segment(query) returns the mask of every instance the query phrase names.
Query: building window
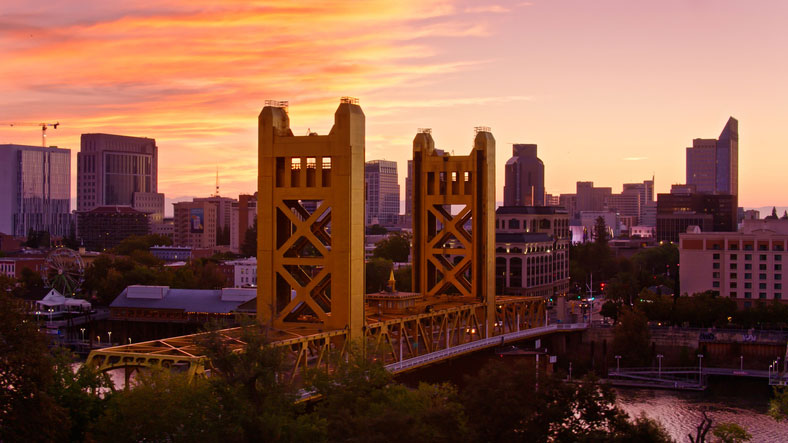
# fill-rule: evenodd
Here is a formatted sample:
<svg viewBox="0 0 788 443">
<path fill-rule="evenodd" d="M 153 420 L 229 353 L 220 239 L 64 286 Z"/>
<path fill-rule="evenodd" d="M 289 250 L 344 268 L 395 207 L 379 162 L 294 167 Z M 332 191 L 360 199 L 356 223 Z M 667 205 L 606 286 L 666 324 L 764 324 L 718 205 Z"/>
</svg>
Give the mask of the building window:
<svg viewBox="0 0 788 443">
<path fill-rule="evenodd" d="M 774 260 L 777 261 L 781 261 L 782 255 L 778 254 L 775 254 L 774 256 Z"/>
<path fill-rule="evenodd" d="M 764 254 L 761 254 L 759 257 L 759 258 L 761 261 L 765 261 L 767 258 L 768 257 Z"/>
<path fill-rule="evenodd" d="M 719 260 L 720 258 L 720 254 L 718 253 L 714 253 L 713 255 L 713 259 L 715 260 Z"/>
<path fill-rule="evenodd" d="M 730 273 L 730 277 L 729 278 L 733 280 L 737 279 L 737 274 L 735 273 Z"/>
<path fill-rule="evenodd" d="M 781 274 L 775 274 L 774 277 L 775 280 L 781 280 Z"/>
<path fill-rule="evenodd" d="M 713 269 L 720 269 L 720 263 L 716 262 L 714 263 L 713 264 Z"/>
<path fill-rule="evenodd" d="M 759 270 L 764 271 L 768 270 L 767 269 L 766 264 L 760 264 L 759 266 Z"/>
<path fill-rule="evenodd" d="M 744 276 L 745 279 L 752 279 L 752 274 L 750 273 L 745 273 Z"/>
<path fill-rule="evenodd" d="M 720 282 L 718 281 L 714 281 L 713 280 L 712 285 L 715 288 L 719 288 L 720 286 Z"/>
<path fill-rule="evenodd" d="M 752 304 L 751 302 L 744 302 L 744 308 L 748 308 L 747 309 L 751 308 Z"/>
<path fill-rule="evenodd" d="M 730 292 L 730 297 L 732 298 L 736 298 L 737 296 L 737 292 Z"/>
<path fill-rule="evenodd" d="M 760 294 L 759 292 L 759 299 L 766 299 L 766 293 L 761 292 Z"/>
<path fill-rule="evenodd" d="M 730 254 L 730 260 L 737 260 L 737 254 Z"/>
<path fill-rule="evenodd" d="M 718 272 L 713 272 L 713 277 L 711 278 L 720 278 L 720 273 Z"/>
<path fill-rule="evenodd" d="M 774 285 L 774 289 L 779 290 L 783 289 L 782 288 L 782 287 L 781 283 L 775 283 Z"/>
<path fill-rule="evenodd" d="M 752 260 L 752 255 L 750 254 L 745 254 L 745 260 L 749 261 Z"/>
<path fill-rule="evenodd" d="M 735 288 L 733 289 L 737 288 L 737 282 L 730 282 L 730 288 Z"/>
<path fill-rule="evenodd" d="M 759 279 L 761 280 L 765 280 L 766 278 L 766 274 L 759 274 Z"/>
<path fill-rule="evenodd" d="M 777 271 L 781 271 L 782 269 L 782 268 L 781 264 L 775 264 L 774 266 L 774 270 Z"/>
<path fill-rule="evenodd" d="M 746 263 L 745 266 L 745 270 L 751 270 L 752 268 L 752 264 Z"/>
<path fill-rule="evenodd" d="M 781 293 L 774 293 L 774 299 L 777 300 L 781 299 Z"/>
<path fill-rule="evenodd" d="M 745 289 L 751 289 L 752 287 L 752 283 L 750 282 L 745 282 Z"/>
<path fill-rule="evenodd" d="M 745 292 L 745 299 L 751 299 L 752 297 L 752 293 L 750 292 Z"/>
<path fill-rule="evenodd" d="M 730 269 L 734 270 L 737 269 L 737 264 L 735 263 L 731 263 L 730 265 Z"/>
<path fill-rule="evenodd" d="M 514 219 L 510 219 L 512 220 L 509 220 L 509 229 L 518 229 L 520 228 L 520 224 L 519 220 Z"/>
<path fill-rule="evenodd" d="M 764 290 L 766 289 L 766 283 L 759 283 L 759 289 Z"/>
</svg>

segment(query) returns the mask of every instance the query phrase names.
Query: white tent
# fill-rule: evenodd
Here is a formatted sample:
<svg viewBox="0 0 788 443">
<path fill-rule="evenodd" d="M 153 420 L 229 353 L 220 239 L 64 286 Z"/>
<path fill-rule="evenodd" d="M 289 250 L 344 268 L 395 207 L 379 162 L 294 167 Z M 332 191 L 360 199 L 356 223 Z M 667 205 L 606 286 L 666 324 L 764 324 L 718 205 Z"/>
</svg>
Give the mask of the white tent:
<svg viewBox="0 0 788 443">
<path fill-rule="evenodd" d="M 66 311 L 72 311 L 87 310 L 91 309 L 91 304 L 85 300 L 65 297 L 56 290 L 52 288 L 42 300 L 36 302 L 37 309 L 44 311 L 51 309 L 57 312 Z"/>
</svg>

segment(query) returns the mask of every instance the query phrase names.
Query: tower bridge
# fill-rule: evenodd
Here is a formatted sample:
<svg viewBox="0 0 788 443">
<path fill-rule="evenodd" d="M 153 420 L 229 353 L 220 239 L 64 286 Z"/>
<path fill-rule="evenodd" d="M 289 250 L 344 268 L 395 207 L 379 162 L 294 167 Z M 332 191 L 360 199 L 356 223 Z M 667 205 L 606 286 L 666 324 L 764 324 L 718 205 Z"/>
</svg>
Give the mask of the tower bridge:
<svg viewBox="0 0 788 443">
<path fill-rule="evenodd" d="M 386 310 L 365 302 L 364 209 L 365 116 L 356 99 L 343 98 L 334 116 L 334 124 L 328 135 L 293 135 L 286 102 L 268 102 L 258 117 L 258 268 L 257 320 L 273 344 L 288 350 L 292 369 L 291 380 L 296 380 L 303 369 L 324 364 L 328 351 L 344 351 L 350 341 L 363 341 L 383 358 L 391 371 L 404 371 L 476 350 L 526 338 L 585 326 L 547 325 L 544 298 L 495 295 L 494 271 L 495 141 L 488 128 L 477 127 L 473 148 L 468 156 L 449 155 L 437 149 L 429 130 L 419 130 L 414 139 L 413 287 L 416 293 L 389 293 L 390 300 L 407 300 L 406 308 Z M 125 369 L 127 377 L 136 369 L 147 367 L 181 368 L 193 376 L 202 374 L 210 363 L 200 349 L 201 333 L 91 351 L 86 363 L 102 370 Z M 241 327 L 217 332 L 230 346 L 240 349 L 244 346 Z"/>
</svg>

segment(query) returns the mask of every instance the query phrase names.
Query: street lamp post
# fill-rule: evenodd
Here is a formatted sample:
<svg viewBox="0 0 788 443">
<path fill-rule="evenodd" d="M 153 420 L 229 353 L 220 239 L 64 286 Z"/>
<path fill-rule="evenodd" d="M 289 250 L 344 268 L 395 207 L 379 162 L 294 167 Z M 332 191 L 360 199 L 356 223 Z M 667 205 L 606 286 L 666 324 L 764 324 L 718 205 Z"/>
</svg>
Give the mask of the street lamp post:
<svg viewBox="0 0 788 443">
<path fill-rule="evenodd" d="M 743 355 L 740 355 L 740 371 L 744 372 L 743 371 Z"/>
<path fill-rule="evenodd" d="M 661 362 L 664 355 L 660 354 L 657 354 L 658 364 L 658 378 L 661 378 Z"/>
<path fill-rule="evenodd" d="M 87 328 L 80 328 L 82 340 L 83 343 L 85 340 L 85 334 L 84 336 L 86 329 Z"/>
<path fill-rule="evenodd" d="M 111 331 L 108 331 L 108 343 L 111 347 L 112 344 L 111 339 Z"/>
<path fill-rule="evenodd" d="M 697 354 L 697 356 L 699 360 L 699 377 L 703 376 L 702 375 L 702 358 L 705 356 L 702 354 Z M 699 380 L 700 382 L 700 379 Z"/>
<path fill-rule="evenodd" d="M 619 373 L 620 371 L 620 359 L 622 358 L 621 355 L 615 355 L 614 358 L 616 359 L 617 363 L 617 368 L 616 372 Z"/>
</svg>

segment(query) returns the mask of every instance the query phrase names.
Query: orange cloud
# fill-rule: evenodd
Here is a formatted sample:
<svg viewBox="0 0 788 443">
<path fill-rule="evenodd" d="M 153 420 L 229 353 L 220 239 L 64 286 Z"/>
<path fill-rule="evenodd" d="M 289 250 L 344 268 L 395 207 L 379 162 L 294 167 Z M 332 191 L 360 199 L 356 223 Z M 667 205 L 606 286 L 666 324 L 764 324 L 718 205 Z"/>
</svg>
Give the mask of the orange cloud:
<svg viewBox="0 0 788 443">
<path fill-rule="evenodd" d="M 210 193 L 216 164 L 232 172 L 233 179 L 225 182 L 228 194 L 253 191 L 256 172 L 255 124 L 257 114 L 265 99 L 289 99 L 298 124 L 309 124 L 317 117 L 327 131 L 337 98 L 342 95 L 362 96 L 415 81 L 433 79 L 478 63 L 467 60 L 438 60 L 439 51 L 428 40 L 436 38 L 463 39 L 488 35 L 485 24 L 459 12 L 451 0 L 338 2 L 306 1 L 255 2 L 243 1 L 134 1 L 118 3 L 94 1 L 55 3 L 50 10 L 32 8 L 3 11 L 0 17 L 0 50 L 4 55 L 0 70 L 0 94 L 5 98 L 0 121 L 60 121 L 63 125 L 49 135 L 52 143 L 78 151 L 80 133 L 107 132 L 156 138 L 160 147 L 160 190 L 171 196 Z M 0 140 L 35 143 L 37 133 L 18 129 L 0 129 Z M 380 109 L 399 105 L 378 103 Z"/>
</svg>

